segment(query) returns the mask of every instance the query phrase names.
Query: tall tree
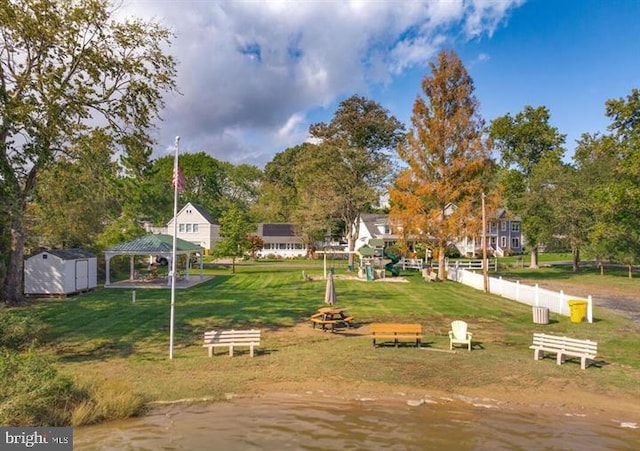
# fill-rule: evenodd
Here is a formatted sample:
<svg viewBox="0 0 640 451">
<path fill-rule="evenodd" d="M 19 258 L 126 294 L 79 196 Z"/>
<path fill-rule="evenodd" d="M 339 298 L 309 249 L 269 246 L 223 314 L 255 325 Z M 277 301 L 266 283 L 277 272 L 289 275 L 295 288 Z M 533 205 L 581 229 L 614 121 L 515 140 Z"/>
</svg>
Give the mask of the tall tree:
<svg viewBox="0 0 640 451">
<path fill-rule="evenodd" d="M 618 262 L 626 264 L 632 277 L 632 265 L 640 261 L 640 90 L 634 88 L 626 98 L 613 99 L 606 102 L 606 114 L 612 121 L 609 128 L 613 142 L 613 153 L 616 159 L 612 172 L 615 177 L 597 188 L 594 193 L 594 206 L 597 218 L 592 238 L 609 257 Z"/>
<path fill-rule="evenodd" d="M 559 163 L 564 153 L 565 135 L 559 133 L 558 129 L 549 124 L 550 114 L 547 108 L 543 106 L 536 108 L 525 106 L 524 110 L 513 116 L 509 114 L 495 119 L 490 123 L 489 134 L 501 154 L 500 161 L 503 171 L 502 179 L 505 190 L 506 205 L 509 210 L 522 218 L 522 227 L 531 256 L 530 268 L 538 268 L 538 249 L 540 244 L 551 236 L 553 223 L 548 221 L 548 214 L 551 209 L 547 199 L 541 196 L 537 188 L 544 189 L 548 184 L 541 178 L 543 174 L 539 170 L 537 176 L 537 187 L 532 185 L 532 178 L 537 166 L 544 160 L 547 165 L 553 160 Z"/>
<path fill-rule="evenodd" d="M 316 174 L 314 184 L 323 183 L 325 192 L 330 192 L 335 203 L 332 207 L 332 216 L 345 224 L 348 249 L 353 252 L 358 234 L 360 212 L 368 210 L 377 203 L 391 173 L 390 157 L 387 151 L 394 148 L 405 139 L 404 126 L 381 105 L 362 96 L 354 95 L 340 103 L 330 123 L 314 123 L 310 128 L 310 135 L 319 140 L 325 145 L 324 149 L 334 149 L 329 152 L 317 152 L 316 157 L 322 159 L 330 158 L 331 171 Z M 353 267 L 353 255 L 349 254 L 349 264 Z"/>
<path fill-rule="evenodd" d="M 0 2 L 0 21 L 2 28 L 0 35 L 0 182 L 3 200 L 0 207 L 8 217 L 10 238 L 7 269 L 0 295 L 6 303 L 14 304 L 23 301 L 22 278 L 25 234 L 24 217 L 28 201 L 36 185 L 40 171 L 76 143 L 79 137 L 98 127 L 104 128 L 113 143 L 124 147 L 125 154 L 129 148 L 142 149 L 151 144 L 149 130 L 163 104 L 162 93 L 174 89 L 175 60 L 164 53 L 163 48 L 171 40 L 171 33 L 159 25 L 138 20 L 119 22 L 114 19 L 108 0 L 80 0 L 62 1 L 14 0 Z"/>
<path fill-rule="evenodd" d="M 123 193 L 118 175 L 119 169 L 118 164 L 112 160 L 112 150 L 109 146 L 109 139 L 99 130 L 79 140 L 78 147 L 72 149 L 75 158 L 61 157 L 41 171 L 39 183 L 35 186 L 33 208 L 34 214 L 33 225 L 28 227 L 29 235 L 37 239 L 33 246 L 43 245 L 49 247 L 82 247 L 91 249 L 95 247 L 97 236 L 101 233 L 105 226 L 120 216 Z"/>
<path fill-rule="evenodd" d="M 391 215 L 395 227 L 417 235 L 430 235 L 438 251 L 439 268 L 445 268 L 445 249 L 454 237 L 464 236 L 481 230 L 481 211 L 482 193 L 489 190 L 488 173 L 493 166 L 489 154 L 489 147 L 483 136 L 484 123 L 479 114 L 478 102 L 473 94 L 474 88 L 473 82 L 457 55 L 453 52 L 442 51 L 435 62 L 430 62 L 431 76 L 425 76 L 422 82 L 423 96 L 418 95 L 415 101 L 411 121 L 412 125 L 406 143 L 398 147 L 398 155 L 408 165 L 399 174 L 390 193 L 392 206 Z M 439 278 L 444 281 L 444 271 L 439 271 Z"/>
<path fill-rule="evenodd" d="M 298 206 L 298 187 L 296 183 L 296 170 L 298 158 L 301 152 L 310 147 L 315 148 L 314 144 L 304 143 L 304 144 L 292 147 L 276 154 L 272 160 L 266 164 L 260 186 L 258 199 L 253 208 L 253 212 L 259 222 L 292 222 L 292 213 Z"/>
</svg>

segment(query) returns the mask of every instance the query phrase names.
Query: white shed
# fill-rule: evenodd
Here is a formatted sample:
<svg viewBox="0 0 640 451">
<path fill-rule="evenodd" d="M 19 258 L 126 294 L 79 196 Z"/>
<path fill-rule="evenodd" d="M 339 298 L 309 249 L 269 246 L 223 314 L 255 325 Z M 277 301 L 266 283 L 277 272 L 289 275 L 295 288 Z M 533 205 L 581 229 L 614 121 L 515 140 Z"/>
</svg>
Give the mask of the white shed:
<svg viewBox="0 0 640 451">
<path fill-rule="evenodd" d="M 89 290 L 97 286 L 97 256 L 81 249 L 68 249 L 66 250 L 54 250 L 42 251 L 26 259 L 24 267 L 24 290 L 26 295 L 65 295 Z"/>
</svg>

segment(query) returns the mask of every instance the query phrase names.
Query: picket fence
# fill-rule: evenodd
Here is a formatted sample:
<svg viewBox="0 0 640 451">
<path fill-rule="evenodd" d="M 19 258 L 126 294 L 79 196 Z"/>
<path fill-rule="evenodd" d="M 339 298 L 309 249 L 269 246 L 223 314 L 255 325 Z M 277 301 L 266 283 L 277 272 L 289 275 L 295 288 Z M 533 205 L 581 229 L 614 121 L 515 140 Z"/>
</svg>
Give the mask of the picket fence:
<svg viewBox="0 0 640 451">
<path fill-rule="evenodd" d="M 552 312 L 565 316 L 570 316 L 571 313 L 568 301 L 571 300 L 587 301 L 587 321 L 593 323 L 593 301 L 591 295 L 586 298 L 566 294 L 562 291 L 558 292 L 541 288 L 537 284 L 534 286 L 523 284 L 518 281 L 514 282 L 502 279 L 502 277 L 488 277 L 488 292 L 534 307 L 546 307 Z M 484 278 L 483 274 L 474 272 L 460 267 L 448 267 L 447 279 L 484 291 Z"/>
</svg>

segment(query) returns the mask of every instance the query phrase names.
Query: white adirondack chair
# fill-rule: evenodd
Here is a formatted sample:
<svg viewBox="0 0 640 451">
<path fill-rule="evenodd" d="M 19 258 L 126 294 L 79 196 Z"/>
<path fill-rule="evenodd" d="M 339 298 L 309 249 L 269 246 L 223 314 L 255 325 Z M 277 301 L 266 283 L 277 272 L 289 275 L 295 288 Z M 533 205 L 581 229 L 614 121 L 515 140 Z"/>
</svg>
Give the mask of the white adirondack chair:
<svg viewBox="0 0 640 451">
<path fill-rule="evenodd" d="M 452 350 L 454 345 L 466 345 L 471 352 L 471 342 L 472 334 L 467 331 L 467 323 L 460 320 L 456 320 L 451 323 L 451 331 L 449 331 L 450 343 L 450 350 Z"/>
</svg>

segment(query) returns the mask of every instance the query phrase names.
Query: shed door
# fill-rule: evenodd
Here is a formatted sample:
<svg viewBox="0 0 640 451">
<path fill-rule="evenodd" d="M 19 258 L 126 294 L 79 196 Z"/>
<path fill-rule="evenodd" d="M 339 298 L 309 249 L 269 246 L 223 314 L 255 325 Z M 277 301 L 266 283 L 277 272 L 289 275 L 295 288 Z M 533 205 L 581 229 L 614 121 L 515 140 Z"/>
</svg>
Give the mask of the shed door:
<svg viewBox="0 0 640 451">
<path fill-rule="evenodd" d="M 75 274 L 76 276 L 75 281 L 76 287 L 76 291 L 84 290 L 88 290 L 88 260 L 76 260 L 76 269 Z"/>
</svg>

